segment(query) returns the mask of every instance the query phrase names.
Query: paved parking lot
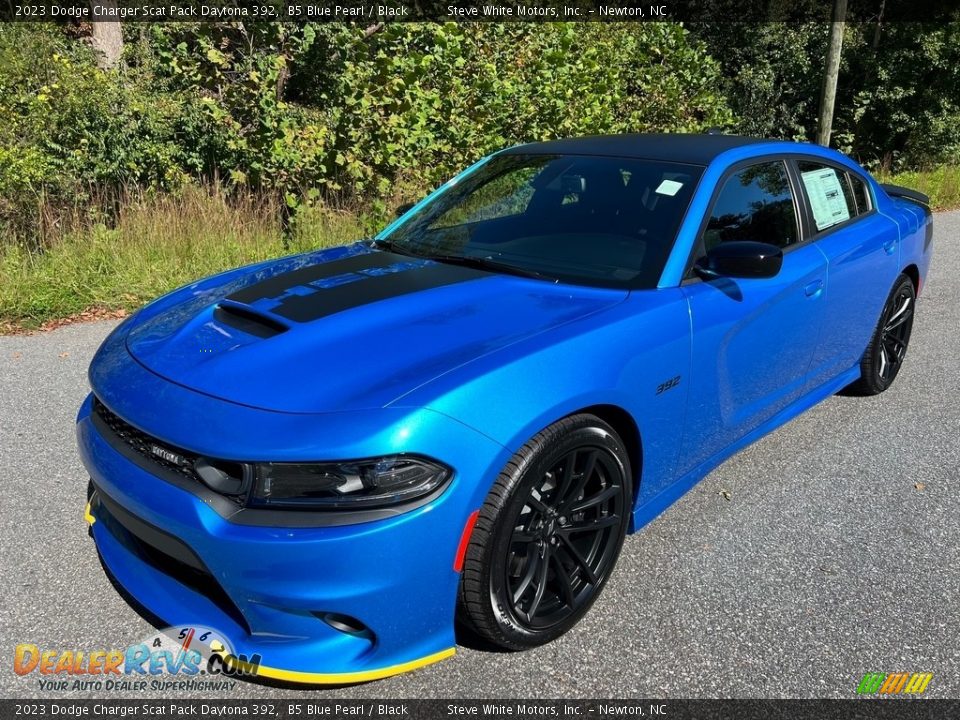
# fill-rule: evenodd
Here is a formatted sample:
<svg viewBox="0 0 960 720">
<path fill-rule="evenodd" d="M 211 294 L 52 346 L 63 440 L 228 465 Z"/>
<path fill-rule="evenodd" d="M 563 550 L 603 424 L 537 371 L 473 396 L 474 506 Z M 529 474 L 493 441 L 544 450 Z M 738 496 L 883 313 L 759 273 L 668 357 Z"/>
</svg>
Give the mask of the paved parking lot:
<svg viewBox="0 0 960 720">
<path fill-rule="evenodd" d="M 532 652 L 504 654 L 461 647 L 455 658 L 411 674 L 346 689 L 301 691 L 241 683 L 222 697 L 405 698 L 446 697 L 851 697 L 865 671 L 927 671 L 935 674 L 927 696 L 960 698 L 960 260 L 960 212 L 937 216 L 934 269 L 921 297 L 907 364 L 893 388 L 878 399 L 832 398 L 724 464 L 644 531 L 628 538 L 614 576 L 588 618 L 563 639 Z M 0 696 L 41 696 L 35 675 L 21 679 L 12 672 L 13 646 L 24 641 L 52 648 L 93 650 L 119 648 L 141 640 L 152 629 L 116 593 L 101 570 L 81 517 L 87 480 L 74 449 L 73 416 L 87 389 L 85 374 L 90 357 L 113 323 L 93 323 L 32 336 L 0 337 L 0 470 L 2 474 L 0 578 Z"/>
</svg>

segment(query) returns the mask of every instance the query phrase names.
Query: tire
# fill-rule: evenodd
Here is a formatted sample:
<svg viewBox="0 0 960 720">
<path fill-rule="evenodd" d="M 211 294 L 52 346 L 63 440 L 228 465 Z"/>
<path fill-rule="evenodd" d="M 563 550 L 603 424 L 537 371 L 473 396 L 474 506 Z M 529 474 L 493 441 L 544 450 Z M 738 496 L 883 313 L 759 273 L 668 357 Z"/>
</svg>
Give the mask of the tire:
<svg viewBox="0 0 960 720">
<path fill-rule="evenodd" d="M 622 546 L 632 508 L 632 477 L 629 457 L 619 436 L 607 423 L 592 415 L 582 414 L 565 418 L 542 431 L 525 444 L 503 469 L 479 512 L 465 556 L 460 587 L 458 618 L 485 640 L 506 649 L 521 650 L 545 644 L 565 633 L 585 615 L 609 578 Z"/>
<path fill-rule="evenodd" d="M 902 366 L 910 339 L 915 312 L 916 293 L 913 283 L 907 275 L 901 274 L 897 279 L 884 307 L 876 327 L 860 363 L 861 377 L 846 389 L 849 394 L 860 396 L 872 396 L 883 392 L 890 387 L 896 378 Z"/>
</svg>

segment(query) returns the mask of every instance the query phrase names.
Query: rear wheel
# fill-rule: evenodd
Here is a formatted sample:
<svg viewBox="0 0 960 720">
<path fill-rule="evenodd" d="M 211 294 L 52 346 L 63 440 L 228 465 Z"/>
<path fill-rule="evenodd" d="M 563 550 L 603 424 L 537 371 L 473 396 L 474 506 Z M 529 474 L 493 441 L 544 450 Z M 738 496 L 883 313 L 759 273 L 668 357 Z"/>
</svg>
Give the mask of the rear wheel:
<svg viewBox="0 0 960 720">
<path fill-rule="evenodd" d="M 847 388 L 851 394 L 865 396 L 876 395 L 886 390 L 893 382 L 901 369 L 910 339 L 915 311 L 916 295 L 912 280 L 902 273 L 898 278 L 881 314 L 878 324 L 861 361 L 861 378 Z"/>
<path fill-rule="evenodd" d="M 481 509 L 466 554 L 461 582 L 458 616 L 486 640 L 507 649 L 523 649 L 543 644 L 565 633 L 582 618 L 601 591 L 617 559 L 627 527 L 632 495 L 630 462 L 621 440 L 611 427 L 595 416 L 584 414 L 568 417 L 539 433 L 518 452 L 502 472 Z"/>
</svg>

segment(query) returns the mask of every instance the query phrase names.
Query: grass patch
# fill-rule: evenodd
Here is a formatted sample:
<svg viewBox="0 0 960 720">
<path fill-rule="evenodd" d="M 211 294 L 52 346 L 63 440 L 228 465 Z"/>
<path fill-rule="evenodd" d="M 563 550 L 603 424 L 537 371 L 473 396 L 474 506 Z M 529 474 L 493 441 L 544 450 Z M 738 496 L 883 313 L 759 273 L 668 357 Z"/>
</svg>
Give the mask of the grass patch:
<svg viewBox="0 0 960 720">
<path fill-rule="evenodd" d="M 883 183 L 890 183 L 916 190 L 928 195 L 931 199 L 931 206 L 934 211 L 951 210 L 960 208 L 960 165 L 945 165 L 932 170 L 905 172 L 892 175 L 884 175 L 878 176 L 878 180 Z"/>
<path fill-rule="evenodd" d="M 34 329 L 46 322 L 76 315 L 95 309 L 107 311 L 132 310 L 163 293 L 194 280 L 235 266 L 313 249 L 350 243 L 364 236 L 364 223 L 358 213 L 336 211 L 326 208 L 309 208 L 298 214 L 287 236 L 282 233 L 280 208 L 275 201 L 252 197 L 230 200 L 215 191 L 189 186 L 181 194 L 131 199 L 124 203 L 112 227 L 96 224 L 68 232 L 49 242 L 40 253 L 0 241 L 0 330 Z"/>
</svg>

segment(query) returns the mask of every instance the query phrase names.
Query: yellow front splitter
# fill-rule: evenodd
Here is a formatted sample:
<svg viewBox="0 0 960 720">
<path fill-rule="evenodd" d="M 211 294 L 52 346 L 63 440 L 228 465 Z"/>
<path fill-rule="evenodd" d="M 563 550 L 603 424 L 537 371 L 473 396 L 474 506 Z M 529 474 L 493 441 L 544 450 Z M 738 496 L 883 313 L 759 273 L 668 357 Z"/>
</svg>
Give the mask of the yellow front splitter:
<svg viewBox="0 0 960 720">
<path fill-rule="evenodd" d="M 341 685 L 361 683 L 380 679 L 412 671 L 448 658 L 455 654 L 456 648 L 449 648 L 433 654 L 411 661 L 373 670 L 339 673 L 316 673 L 285 670 L 267 667 L 260 665 L 257 669 L 257 676 L 294 683 L 313 684 L 330 684 Z"/>
</svg>

